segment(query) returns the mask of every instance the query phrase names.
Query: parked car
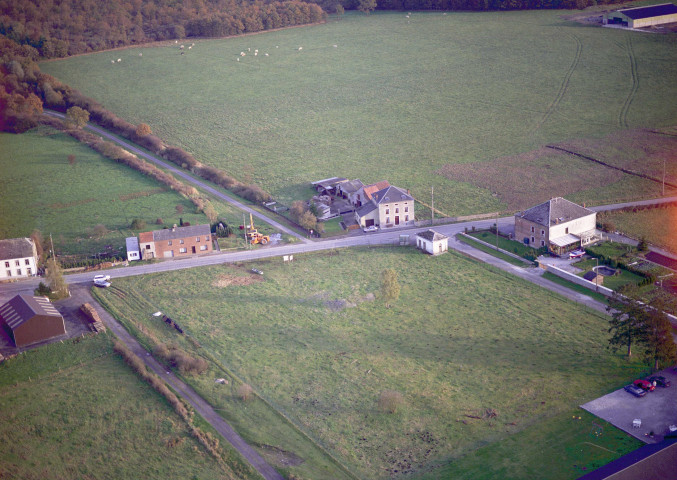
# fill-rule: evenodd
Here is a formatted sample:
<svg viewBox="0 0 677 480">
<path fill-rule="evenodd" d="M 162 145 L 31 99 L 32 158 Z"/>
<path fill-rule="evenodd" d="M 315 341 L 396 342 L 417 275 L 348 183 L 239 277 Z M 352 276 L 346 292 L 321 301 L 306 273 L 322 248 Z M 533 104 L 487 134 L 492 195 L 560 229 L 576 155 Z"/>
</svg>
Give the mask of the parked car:
<svg viewBox="0 0 677 480">
<path fill-rule="evenodd" d="M 637 387 L 633 384 L 632 384 L 624 386 L 624 390 L 637 397 L 642 397 L 646 395 L 646 391 L 641 388 Z"/>
<path fill-rule="evenodd" d="M 111 283 L 107 281 L 96 281 L 95 280 L 94 285 L 100 288 L 106 288 L 111 286 Z"/>
<path fill-rule="evenodd" d="M 659 386 L 665 388 L 669 387 L 671 386 L 671 382 L 663 376 L 653 376 L 648 379 L 649 383 L 650 382 L 655 386 Z"/>
<path fill-rule="evenodd" d="M 372 226 L 364 227 L 363 230 L 365 233 L 370 232 L 378 231 L 379 227 L 375 225 L 370 225 Z"/>
<path fill-rule="evenodd" d="M 633 382 L 633 385 L 642 389 L 646 391 L 651 391 L 655 390 L 655 386 L 650 382 L 646 380 L 642 379 L 638 379 Z"/>
<path fill-rule="evenodd" d="M 110 275 L 103 275 L 102 274 L 94 276 L 93 281 L 94 283 L 103 282 L 108 282 L 110 279 Z"/>
<path fill-rule="evenodd" d="M 569 257 L 572 259 L 577 258 L 581 258 L 585 255 L 585 251 L 581 250 L 575 250 L 569 253 Z"/>
</svg>

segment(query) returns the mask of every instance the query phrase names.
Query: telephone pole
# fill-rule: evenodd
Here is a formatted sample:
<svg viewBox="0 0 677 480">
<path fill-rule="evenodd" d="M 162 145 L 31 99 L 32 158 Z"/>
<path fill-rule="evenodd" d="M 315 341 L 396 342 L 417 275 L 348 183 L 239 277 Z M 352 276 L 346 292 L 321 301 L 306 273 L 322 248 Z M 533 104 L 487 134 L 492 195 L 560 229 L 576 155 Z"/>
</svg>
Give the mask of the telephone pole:
<svg viewBox="0 0 677 480">
<path fill-rule="evenodd" d="M 434 186 L 431 186 L 431 228 L 434 224 Z"/>
</svg>

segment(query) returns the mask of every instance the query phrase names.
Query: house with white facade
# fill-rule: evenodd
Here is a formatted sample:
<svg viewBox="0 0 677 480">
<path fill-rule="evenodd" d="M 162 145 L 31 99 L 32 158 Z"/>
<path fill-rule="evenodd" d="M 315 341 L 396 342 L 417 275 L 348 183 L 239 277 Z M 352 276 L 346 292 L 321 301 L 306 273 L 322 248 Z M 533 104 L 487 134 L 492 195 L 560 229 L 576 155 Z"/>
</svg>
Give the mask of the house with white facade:
<svg viewBox="0 0 677 480">
<path fill-rule="evenodd" d="M 362 228 L 374 225 L 383 228 L 414 225 L 414 199 L 407 191 L 393 186 L 388 186 L 380 190 L 369 194 L 369 200 L 355 211 L 355 218 L 358 225 Z"/>
<path fill-rule="evenodd" d="M 583 207 L 561 197 L 557 197 L 515 215 L 515 238 L 527 245 L 537 249 L 546 246 L 550 252 L 560 255 L 575 249 L 584 247 L 598 241 L 602 238 L 596 228 L 596 212 Z"/>
<path fill-rule="evenodd" d="M 137 261 L 141 259 L 140 251 L 139 246 L 139 242 L 137 237 L 126 237 L 126 241 L 127 261 Z"/>
<path fill-rule="evenodd" d="M 30 238 L 0 239 L 0 281 L 31 277 L 37 275 L 37 265 L 38 257 L 36 248 L 34 243 Z"/>
<path fill-rule="evenodd" d="M 432 255 L 438 255 L 448 251 L 448 237 L 431 229 L 421 232 L 416 235 L 416 247 Z"/>
</svg>

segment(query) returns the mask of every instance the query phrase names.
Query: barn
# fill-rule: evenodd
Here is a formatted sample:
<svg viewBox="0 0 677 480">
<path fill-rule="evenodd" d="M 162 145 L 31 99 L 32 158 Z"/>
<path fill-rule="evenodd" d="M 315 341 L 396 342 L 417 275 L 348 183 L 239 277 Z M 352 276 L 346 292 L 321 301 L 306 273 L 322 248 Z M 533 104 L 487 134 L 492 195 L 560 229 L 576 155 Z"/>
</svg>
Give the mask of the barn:
<svg viewBox="0 0 677 480">
<path fill-rule="evenodd" d="M 665 24 L 672 23 L 677 23 L 677 6 L 671 3 L 655 5 L 641 7 L 622 9 L 605 15 L 604 24 L 618 24 L 627 26 L 631 28 L 639 28 Z"/>
<path fill-rule="evenodd" d="M 0 324 L 5 329 L 12 339 L 16 347 L 23 347 L 66 334 L 64 319 L 61 315 L 46 297 L 37 297 L 26 295 L 17 295 L 0 307 Z"/>
</svg>

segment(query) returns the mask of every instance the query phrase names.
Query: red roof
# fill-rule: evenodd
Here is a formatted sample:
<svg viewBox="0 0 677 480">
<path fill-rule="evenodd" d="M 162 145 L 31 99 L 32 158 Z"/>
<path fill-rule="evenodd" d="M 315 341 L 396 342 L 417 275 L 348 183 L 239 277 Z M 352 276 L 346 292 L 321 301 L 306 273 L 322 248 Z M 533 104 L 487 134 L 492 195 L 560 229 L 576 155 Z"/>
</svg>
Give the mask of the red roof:
<svg viewBox="0 0 677 480">
<path fill-rule="evenodd" d="M 364 193 L 367 200 L 372 200 L 372 194 L 384 189 L 390 186 L 389 182 L 384 180 L 370 185 L 364 186 Z"/>
<path fill-rule="evenodd" d="M 139 241 L 143 243 L 146 243 L 153 242 L 153 232 L 141 232 L 139 235 Z"/>
</svg>

